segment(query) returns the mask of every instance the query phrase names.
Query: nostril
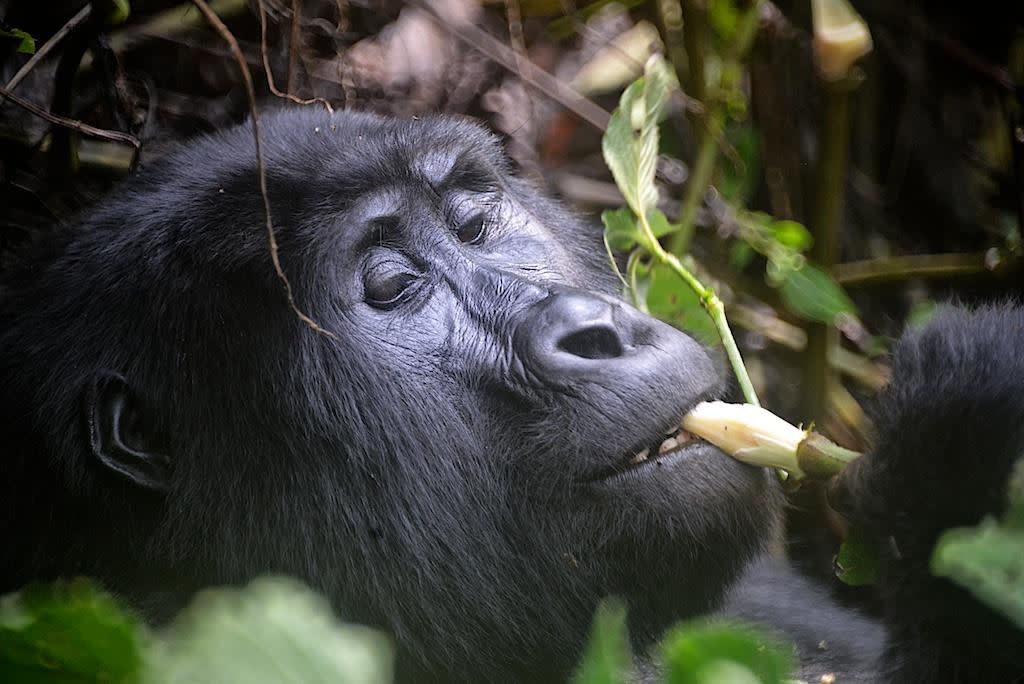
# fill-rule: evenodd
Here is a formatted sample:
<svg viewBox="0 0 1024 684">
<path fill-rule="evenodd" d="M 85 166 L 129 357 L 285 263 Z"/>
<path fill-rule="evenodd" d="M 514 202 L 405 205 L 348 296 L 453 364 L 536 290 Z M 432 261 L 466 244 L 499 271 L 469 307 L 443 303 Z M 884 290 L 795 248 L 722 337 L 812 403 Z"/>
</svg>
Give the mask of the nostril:
<svg viewBox="0 0 1024 684">
<path fill-rule="evenodd" d="M 615 330 L 607 326 L 600 326 L 596 325 L 577 330 L 560 339 L 557 345 L 560 350 L 582 358 L 591 359 L 607 359 L 621 357 L 624 351 L 620 340 Z"/>
</svg>

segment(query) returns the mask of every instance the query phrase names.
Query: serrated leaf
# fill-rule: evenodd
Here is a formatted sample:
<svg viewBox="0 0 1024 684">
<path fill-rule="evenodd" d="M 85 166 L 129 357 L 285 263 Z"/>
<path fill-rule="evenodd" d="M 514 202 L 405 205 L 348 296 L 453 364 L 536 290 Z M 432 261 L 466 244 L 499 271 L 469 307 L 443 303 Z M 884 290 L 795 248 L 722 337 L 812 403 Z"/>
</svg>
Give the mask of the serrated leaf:
<svg viewBox="0 0 1024 684">
<path fill-rule="evenodd" d="M 28 33 L 19 29 L 12 28 L 7 30 L 0 29 L 0 37 L 12 38 L 18 41 L 18 46 L 15 51 L 24 54 L 34 54 L 36 50 L 36 46 L 35 39 Z"/>
<path fill-rule="evenodd" d="M 813 265 L 805 264 L 801 269 L 786 271 L 779 289 L 782 301 L 791 312 L 807 320 L 832 325 L 840 315 L 857 316 L 856 307 L 845 292 L 831 276 Z"/>
<path fill-rule="evenodd" d="M 876 582 L 880 563 L 879 552 L 872 537 L 864 530 L 855 526 L 850 528 L 845 539 L 839 549 L 834 561 L 834 571 L 838 579 L 850 586 L 862 586 L 871 585 Z"/>
<path fill-rule="evenodd" d="M 142 673 L 142 649 L 144 631 L 137 621 L 127 614 L 108 596 L 86 579 L 47 585 L 33 585 L 17 593 L 0 598 L 0 682 L 51 684 L 93 682 L 116 682 L 126 684 L 139 681 Z"/>
<path fill-rule="evenodd" d="M 662 642 L 661 650 L 666 684 L 711 684 L 740 683 L 781 684 L 789 678 L 792 666 L 789 656 L 779 644 L 744 626 L 721 623 L 697 623 L 674 628 Z"/>
<path fill-rule="evenodd" d="M 573 684 L 625 684 L 632 679 L 632 662 L 626 624 L 626 612 L 624 604 L 616 600 L 606 600 L 599 606 L 595 616 L 592 632 L 582 661 L 572 679 Z"/>
<path fill-rule="evenodd" d="M 187 610 L 175 620 L 153 658 L 146 684 L 194 684 L 232 682 L 251 684 L 380 684 L 391 681 L 391 651 L 388 639 L 380 633 L 365 627 L 340 623 L 324 600 L 300 584 L 283 578 L 266 578 L 255 581 L 243 589 L 217 589 L 200 593 Z"/>
<path fill-rule="evenodd" d="M 612 115 L 602 141 L 603 156 L 628 205 L 636 215 L 643 216 L 656 207 L 659 195 L 654 184 L 658 151 L 658 123 L 665 106 L 672 81 L 671 73 L 660 55 L 654 55 L 646 63 L 644 76 L 628 86 L 621 96 L 619 106 Z"/>
<path fill-rule="evenodd" d="M 932 556 L 931 567 L 933 574 L 949 578 L 967 589 L 979 600 L 1010 619 L 1019 627 L 1024 629 L 1024 531 L 1001 526 L 995 520 L 987 519 L 975 528 L 953 528 L 941 534 Z"/>
</svg>

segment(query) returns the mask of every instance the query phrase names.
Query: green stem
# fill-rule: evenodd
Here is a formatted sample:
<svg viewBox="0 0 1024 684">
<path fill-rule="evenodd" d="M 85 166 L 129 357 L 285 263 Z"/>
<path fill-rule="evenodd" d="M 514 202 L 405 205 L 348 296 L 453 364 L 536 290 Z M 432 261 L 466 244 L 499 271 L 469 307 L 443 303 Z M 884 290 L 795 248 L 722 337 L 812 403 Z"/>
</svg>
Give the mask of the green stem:
<svg viewBox="0 0 1024 684">
<path fill-rule="evenodd" d="M 838 474 L 852 461 L 862 455 L 858 452 L 841 447 L 819 433 L 811 430 L 797 447 L 796 452 L 797 463 L 806 477 L 819 480 L 826 480 Z"/>
<path fill-rule="evenodd" d="M 680 228 L 670 240 L 669 249 L 674 254 L 686 254 L 695 232 L 696 216 L 712 179 L 717 163 L 719 138 L 726 122 L 726 98 L 720 96 L 711 101 L 703 75 L 707 25 L 706 8 L 692 0 L 687 0 L 684 4 L 684 37 L 689 63 L 688 95 L 702 102 L 706 108 L 705 126 L 698 136 L 699 146 L 684 193 L 679 219 Z M 739 86 L 738 76 L 730 78 L 727 74 L 739 72 L 739 65 L 752 45 L 758 29 L 764 0 L 754 0 L 741 17 L 734 39 L 728 51 L 719 90 L 726 93 Z M 695 113 L 690 119 L 695 133 L 701 129 Z"/>
<path fill-rule="evenodd" d="M 822 269 L 830 273 L 839 259 L 841 230 L 848 164 L 850 129 L 850 106 L 851 92 L 860 81 L 850 77 L 839 83 L 825 83 L 825 111 L 820 133 L 820 156 L 817 169 L 818 183 L 815 210 L 810 225 L 814 240 L 811 256 Z M 829 368 L 827 358 L 830 348 L 838 344 L 838 335 L 835 326 L 813 322 L 807 329 L 808 340 L 803 360 L 802 413 L 807 419 L 819 419 L 825 415 L 829 388 L 834 379 Z"/>
<path fill-rule="evenodd" d="M 669 250 L 675 254 L 686 254 L 695 232 L 696 217 L 712 179 L 718 157 L 718 138 L 724 124 L 725 114 L 723 108 L 717 107 L 708 115 L 707 128 L 702 137 L 700 146 L 687 183 L 678 221 L 680 228 L 670 239 Z"/>
<path fill-rule="evenodd" d="M 655 237 L 645 216 L 640 216 L 638 221 L 641 229 L 641 235 L 644 246 L 659 262 L 668 266 L 696 293 L 702 305 L 714 322 L 726 353 L 746 402 L 760 407 L 757 396 L 725 315 L 724 304 L 711 288 L 706 287 L 689 269 L 685 267 L 676 255 L 665 251 Z"/>
</svg>

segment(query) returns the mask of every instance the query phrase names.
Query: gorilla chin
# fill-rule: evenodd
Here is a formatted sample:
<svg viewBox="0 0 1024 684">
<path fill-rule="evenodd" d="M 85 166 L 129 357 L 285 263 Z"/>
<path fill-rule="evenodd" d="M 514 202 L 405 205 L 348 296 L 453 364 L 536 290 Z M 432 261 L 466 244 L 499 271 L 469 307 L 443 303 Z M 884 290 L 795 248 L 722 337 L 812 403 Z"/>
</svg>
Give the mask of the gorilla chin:
<svg viewBox="0 0 1024 684">
<path fill-rule="evenodd" d="M 591 484 L 594 509 L 588 509 L 587 516 L 593 524 L 621 530 L 621 536 L 610 541 L 608 560 L 613 579 L 608 586 L 608 593 L 624 597 L 630 609 L 630 626 L 637 648 L 642 651 L 675 622 L 709 612 L 718 605 L 725 590 L 734 583 L 749 561 L 763 553 L 768 543 L 777 538 L 781 528 L 781 494 L 769 471 L 740 464 L 712 445 L 696 438 L 683 446 L 636 464 L 628 465 Z"/>
<path fill-rule="evenodd" d="M 707 612 L 777 530 L 780 496 L 768 473 L 737 463 L 700 440 L 658 448 L 696 402 L 722 396 L 722 372 L 695 340 L 625 304 L 606 262 L 600 232 L 512 173 L 497 141 L 474 123 L 444 118 L 405 121 L 307 108 L 267 114 L 263 120 L 266 181 L 281 260 L 300 308 L 332 334 L 318 334 L 295 316 L 269 257 L 250 128 L 237 128 L 198 140 L 151 164 L 0 283 L 0 442 L 8 448 L 0 494 L 10 514 L 0 519 L 0 591 L 71 573 L 93 575 L 156 621 L 169 618 L 203 586 L 242 583 L 267 572 L 293 574 L 327 595 L 344 618 L 382 627 L 397 641 L 399 678 L 408 681 L 562 681 L 577 663 L 597 604 L 611 594 L 628 600 L 634 638 L 642 649 L 673 621 Z"/>
</svg>

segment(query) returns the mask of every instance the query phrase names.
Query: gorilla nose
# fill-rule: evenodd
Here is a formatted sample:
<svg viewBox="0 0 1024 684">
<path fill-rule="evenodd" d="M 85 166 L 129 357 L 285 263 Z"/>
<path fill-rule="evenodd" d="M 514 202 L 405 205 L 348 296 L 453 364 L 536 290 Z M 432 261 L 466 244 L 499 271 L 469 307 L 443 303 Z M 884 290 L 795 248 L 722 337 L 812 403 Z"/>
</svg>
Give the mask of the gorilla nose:
<svg viewBox="0 0 1024 684">
<path fill-rule="evenodd" d="M 626 355 L 632 343 L 632 331 L 620 304 L 583 292 L 563 291 L 554 293 L 534 306 L 520 326 L 519 335 L 526 344 L 528 360 L 551 369 L 567 370 L 591 368 L 597 362 L 617 359 Z"/>
<path fill-rule="evenodd" d="M 603 324 L 585 324 L 585 326 L 568 333 L 558 341 L 557 346 L 560 350 L 585 359 L 607 359 L 619 357 L 623 354 L 623 346 L 614 328 Z"/>
<path fill-rule="evenodd" d="M 557 350 L 585 359 L 608 359 L 623 356 L 623 344 L 613 318 L 613 305 L 598 298 L 576 294 L 562 294 L 553 296 L 548 304 L 547 319 L 551 336 L 556 340 L 555 345 Z"/>
<path fill-rule="evenodd" d="M 604 392 L 611 392 L 619 402 L 626 396 L 633 396 L 643 387 L 673 388 L 673 392 L 682 397 L 696 397 L 717 382 L 717 369 L 706 351 L 692 338 L 621 301 L 604 295 L 562 286 L 548 290 L 547 296 L 532 304 L 518 321 L 513 337 L 513 366 L 526 373 L 528 382 L 546 384 L 556 388 L 572 387 L 579 383 L 595 383 Z"/>
</svg>

